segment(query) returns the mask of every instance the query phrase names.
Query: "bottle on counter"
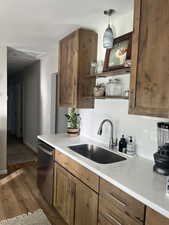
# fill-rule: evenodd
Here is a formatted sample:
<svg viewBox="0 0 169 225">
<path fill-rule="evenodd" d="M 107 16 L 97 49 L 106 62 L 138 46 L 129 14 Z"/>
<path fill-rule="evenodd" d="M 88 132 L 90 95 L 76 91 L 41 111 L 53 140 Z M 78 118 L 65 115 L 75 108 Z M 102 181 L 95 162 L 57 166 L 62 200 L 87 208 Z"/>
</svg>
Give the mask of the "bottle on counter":
<svg viewBox="0 0 169 225">
<path fill-rule="evenodd" d="M 119 142 L 119 152 L 121 152 L 126 153 L 127 147 L 127 142 L 125 138 L 124 139 L 124 135 L 122 135 L 122 137 Z"/>
<path fill-rule="evenodd" d="M 133 156 L 136 154 L 135 144 L 134 144 L 132 136 L 130 136 L 129 139 L 127 146 L 127 154 Z"/>
</svg>

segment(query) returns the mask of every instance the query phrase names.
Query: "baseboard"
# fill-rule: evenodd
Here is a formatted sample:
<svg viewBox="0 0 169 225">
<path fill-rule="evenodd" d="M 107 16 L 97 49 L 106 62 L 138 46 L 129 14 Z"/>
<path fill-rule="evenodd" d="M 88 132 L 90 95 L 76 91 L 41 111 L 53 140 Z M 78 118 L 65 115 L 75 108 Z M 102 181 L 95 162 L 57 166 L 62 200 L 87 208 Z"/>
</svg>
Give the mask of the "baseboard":
<svg viewBox="0 0 169 225">
<path fill-rule="evenodd" d="M 0 175 L 4 175 L 8 173 L 7 169 L 3 170 L 0 170 Z"/>
<path fill-rule="evenodd" d="M 23 140 L 23 143 L 28 147 L 36 154 L 38 153 L 36 148 L 32 145 L 30 143 L 26 142 Z"/>
</svg>

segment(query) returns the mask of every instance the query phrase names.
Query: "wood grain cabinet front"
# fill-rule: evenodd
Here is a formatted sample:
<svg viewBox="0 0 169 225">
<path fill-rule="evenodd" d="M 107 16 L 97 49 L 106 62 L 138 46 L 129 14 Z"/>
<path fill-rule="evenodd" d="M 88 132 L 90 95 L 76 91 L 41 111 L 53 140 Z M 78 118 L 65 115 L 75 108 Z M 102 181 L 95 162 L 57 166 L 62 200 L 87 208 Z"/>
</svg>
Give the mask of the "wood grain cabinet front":
<svg viewBox="0 0 169 225">
<path fill-rule="evenodd" d="M 73 176 L 72 176 L 65 170 L 57 164 L 55 162 L 54 181 L 54 195 L 53 204 L 54 206 L 65 221 L 66 223 L 70 225 L 74 225 L 74 216 L 75 198 L 76 182 Z"/>
<path fill-rule="evenodd" d="M 76 192 L 75 215 L 75 225 L 97 225 L 98 206 L 98 194 L 89 188 L 84 184 L 80 182 L 78 182 L 76 188 Z"/>
<path fill-rule="evenodd" d="M 93 31 L 86 29 L 79 29 L 66 37 L 60 41 L 59 60 L 59 103 L 61 107 L 89 108 L 94 108 L 94 98 L 90 98 L 93 94 L 93 87 L 96 79 L 86 79 L 86 75 L 90 73 L 90 67 L 92 62 L 97 60 L 97 43 L 98 35 Z"/>
<path fill-rule="evenodd" d="M 134 24 L 132 50 L 132 60 L 131 79 L 130 94 L 129 113 L 133 114 L 155 116 L 166 118 L 169 117 L 169 65 L 168 48 L 165 46 L 169 46 L 169 29 L 167 29 L 169 22 L 169 15 L 168 11 L 169 5 L 169 1 L 167 0 L 162 1 L 156 0 L 135 0 L 134 20 Z"/>
<path fill-rule="evenodd" d="M 54 159 L 57 162 L 63 167 L 67 170 L 74 176 L 76 177 L 92 189 L 96 192 L 98 192 L 99 186 L 99 176 L 94 173 L 88 169 L 72 159 L 71 158 L 67 156 L 63 153 L 57 150 L 55 150 Z"/>
<path fill-rule="evenodd" d="M 109 223 L 113 225 L 142 225 L 144 224 L 145 212 L 145 205 L 141 203 L 134 198 L 130 196 L 113 185 L 102 179 L 100 179 L 99 203 L 99 225 L 103 225 L 107 223 L 109 224 Z"/>
<path fill-rule="evenodd" d="M 98 205 L 98 193 L 97 193 L 84 184 L 75 177 L 71 175 L 68 171 L 61 166 L 59 164 L 55 163 L 54 184 L 54 197 L 53 204 L 56 209 L 68 225 L 97 225 Z"/>
<path fill-rule="evenodd" d="M 148 207 L 147 206 L 146 215 L 146 223 L 144 224 L 149 225 L 169 225 L 169 219 L 163 216 L 155 211 Z"/>
</svg>

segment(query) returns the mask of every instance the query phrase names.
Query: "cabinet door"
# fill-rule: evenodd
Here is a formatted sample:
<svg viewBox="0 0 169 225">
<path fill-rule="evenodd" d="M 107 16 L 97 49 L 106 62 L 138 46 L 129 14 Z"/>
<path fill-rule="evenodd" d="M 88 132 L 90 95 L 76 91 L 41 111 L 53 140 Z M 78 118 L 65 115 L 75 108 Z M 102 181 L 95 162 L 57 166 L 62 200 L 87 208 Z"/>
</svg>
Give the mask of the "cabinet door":
<svg viewBox="0 0 169 225">
<path fill-rule="evenodd" d="M 78 182 L 76 188 L 76 193 L 75 216 L 75 225 L 97 225 L 98 201 L 98 195 L 92 190 L 81 182 Z"/>
<path fill-rule="evenodd" d="M 166 28 L 169 26 L 169 15 L 168 11 L 169 5 L 169 1 L 167 0 L 162 1 L 156 0 L 135 0 L 134 30 L 133 35 L 132 62 L 131 85 L 131 89 L 129 109 L 129 113 L 143 115 L 147 115 L 165 117 L 169 117 L 169 59 L 168 55 L 169 37 L 169 29 Z"/>
<path fill-rule="evenodd" d="M 55 175 L 54 193 L 54 200 L 53 204 L 59 213 L 63 218 L 67 224 L 72 225 L 74 224 L 74 217 L 75 197 L 75 191 L 76 185 L 74 181 L 74 178 L 64 169 L 57 164 L 55 164 Z"/>
<path fill-rule="evenodd" d="M 59 71 L 59 102 L 60 106 L 65 107 L 74 107 L 76 106 L 77 86 L 77 81 L 78 61 L 78 32 L 74 32 L 62 40 L 60 42 L 60 50 Z"/>
<path fill-rule="evenodd" d="M 94 87 L 96 83 L 96 79 L 94 77 L 91 79 L 86 79 L 85 75 L 90 74 L 91 61 L 92 62 L 98 61 L 97 60 L 97 41 L 98 37 L 96 33 L 93 31 L 84 29 L 80 29 L 79 32 L 79 59 L 78 88 L 78 108 L 94 108 L 94 99 L 90 97 L 93 96 L 93 87 Z"/>
<path fill-rule="evenodd" d="M 146 215 L 146 225 L 169 225 L 169 219 L 165 217 L 160 214 L 149 208 L 147 208 Z"/>
</svg>

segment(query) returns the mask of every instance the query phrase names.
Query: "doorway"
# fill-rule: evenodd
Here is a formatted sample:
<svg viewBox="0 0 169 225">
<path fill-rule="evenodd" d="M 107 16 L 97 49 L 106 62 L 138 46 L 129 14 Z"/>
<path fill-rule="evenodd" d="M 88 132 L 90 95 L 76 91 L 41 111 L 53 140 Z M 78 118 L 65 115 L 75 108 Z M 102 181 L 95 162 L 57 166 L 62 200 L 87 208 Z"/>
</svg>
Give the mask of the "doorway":
<svg viewBox="0 0 169 225">
<path fill-rule="evenodd" d="M 8 100 L 7 121 L 7 159 L 8 169 L 11 167 L 17 167 L 34 163 L 36 163 L 37 159 L 36 154 L 36 137 L 39 131 L 38 116 L 38 105 L 40 89 L 39 85 L 40 77 L 40 60 L 35 56 L 19 50 L 9 47 L 8 46 L 7 53 L 7 76 L 8 80 L 7 85 Z"/>
</svg>

